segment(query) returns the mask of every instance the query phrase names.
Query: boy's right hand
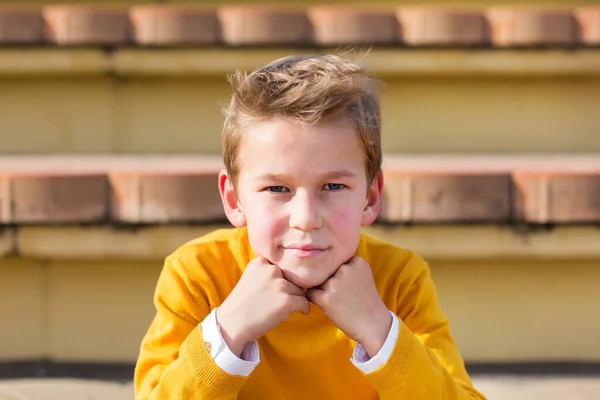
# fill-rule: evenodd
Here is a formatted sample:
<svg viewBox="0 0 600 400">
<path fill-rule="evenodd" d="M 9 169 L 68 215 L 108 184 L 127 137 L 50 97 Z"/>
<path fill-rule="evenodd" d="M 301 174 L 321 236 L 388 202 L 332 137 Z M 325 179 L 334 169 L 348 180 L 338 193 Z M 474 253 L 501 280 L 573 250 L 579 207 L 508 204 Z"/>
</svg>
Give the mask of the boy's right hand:
<svg viewBox="0 0 600 400">
<path fill-rule="evenodd" d="M 285 279 L 279 267 L 268 262 L 265 258 L 258 257 L 250 261 L 236 286 L 217 310 L 217 322 L 220 326 L 222 335 L 230 350 L 239 357 L 245 345 L 256 340 L 285 320 L 294 312 L 300 312 L 306 315 L 309 313 L 309 303 L 305 296 L 304 290 Z"/>
</svg>

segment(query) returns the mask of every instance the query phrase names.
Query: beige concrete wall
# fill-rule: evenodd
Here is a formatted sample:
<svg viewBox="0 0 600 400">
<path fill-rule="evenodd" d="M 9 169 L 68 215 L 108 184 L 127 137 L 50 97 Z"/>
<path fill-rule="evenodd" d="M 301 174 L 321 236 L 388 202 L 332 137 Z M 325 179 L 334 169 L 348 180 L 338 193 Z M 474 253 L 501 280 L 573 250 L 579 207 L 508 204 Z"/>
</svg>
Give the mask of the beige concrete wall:
<svg viewBox="0 0 600 400">
<path fill-rule="evenodd" d="M 544 233 L 526 235 L 496 228 L 456 227 L 426 227 L 422 228 L 394 228 L 395 235 L 388 230 L 372 230 L 379 235 L 385 234 L 394 242 L 404 244 L 421 252 L 430 262 L 442 307 L 449 317 L 458 345 L 466 360 L 491 362 L 514 361 L 600 361 L 600 319 L 596 318 L 600 305 L 600 231 L 589 228 L 566 228 Z M 0 334 L 0 359 L 23 359 L 42 356 L 64 361 L 131 362 L 135 360 L 141 338 L 153 315 L 152 295 L 164 256 L 182 242 L 205 232 L 206 228 L 158 228 L 107 235 L 88 228 L 32 228 L 18 242 L 24 258 L 0 258 L 0 321 L 4 322 Z M 444 245 L 462 236 L 471 245 L 456 249 Z M 93 234 L 100 239 L 95 246 L 77 245 L 91 240 Z M 156 248 L 145 260 L 143 249 L 149 246 Z M 113 246 L 110 237 L 115 242 L 124 242 L 127 246 Z M 103 248 L 118 249 L 104 254 Z M 543 252 L 544 248 L 555 248 L 554 252 Z M 555 242 L 562 242 L 562 248 L 556 249 Z M 128 252 L 127 245 L 140 251 Z"/>
<path fill-rule="evenodd" d="M 10 258 L 8 259 L 0 259 L 0 319 L 1 323 L 0 332 L 0 359 L 5 360 L 19 358 L 38 358 L 45 352 L 47 345 L 47 337 L 48 331 L 46 302 L 47 292 L 46 277 L 43 262 Z"/>
<path fill-rule="evenodd" d="M 115 78 L 72 78 L 0 79 L 0 118 L 3 122 L 0 149 L 1 153 L 111 152 L 145 153 L 220 152 L 221 106 L 229 97 L 229 88 L 222 78 L 198 77 L 176 78 Z M 597 108 L 600 103 L 600 77 L 497 78 L 388 77 L 383 98 L 383 151 L 396 153 L 527 152 L 563 152 L 582 153 L 600 150 L 600 137 L 597 133 L 600 117 Z"/>
<path fill-rule="evenodd" d="M 135 359 L 143 333 L 151 318 L 153 310 L 152 299 L 153 290 L 161 265 L 159 261 L 141 262 L 53 261 L 41 262 L 13 258 L 0 260 L 0 317 L 3 322 L 0 331 L 0 361 L 49 357 L 58 360 L 104 362 L 130 362 Z"/>
<path fill-rule="evenodd" d="M 441 77 L 433 78 L 388 79 L 383 105 L 384 128 L 382 141 L 387 152 L 498 152 L 587 152 L 600 150 L 600 137 L 597 133 L 600 120 L 597 110 L 600 103 L 600 79 L 562 78 L 483 78 L 471 77 L 450 79 Z"/>
<path fill-rule="evenodd" d="M 526 261 L 517 259 L 508 261 L 481 260 L 477 261 L 453 261 L 435 260 L 431 262 L 433 276 L 437 285 L 443 310 L 448 314 L 459 347 L 469 361 L 520 361 L 600 361 L 600 322 L 597 317 L 600 307 L 600 260 Z"/>
<path fill-rule="evenodd" d="M 0 79 L 0 120 L 2 120 L 2 134 L 0 134 L 0 152 L 21 153 L 87 152 L 109 152 L 113 149 L 114 133 L 114 85 L 111 79 L 105 78 L 88 79 L 75 77 L 63 78 L 16 78 Z"/>
<path fill-rule="evenodd" d="M 49 263 L 47 267 L 47 315 L 48 331 L 46 339 L 48 356 L 54 359 L 85 361 L 131 361 L 135 359 L 143 333 L 152 317 L 153 308 L 152 295 L 161 265 L 160 261 L 136 262 L 125 262 L 63 261 L 57 260 Z"/>
</svg>

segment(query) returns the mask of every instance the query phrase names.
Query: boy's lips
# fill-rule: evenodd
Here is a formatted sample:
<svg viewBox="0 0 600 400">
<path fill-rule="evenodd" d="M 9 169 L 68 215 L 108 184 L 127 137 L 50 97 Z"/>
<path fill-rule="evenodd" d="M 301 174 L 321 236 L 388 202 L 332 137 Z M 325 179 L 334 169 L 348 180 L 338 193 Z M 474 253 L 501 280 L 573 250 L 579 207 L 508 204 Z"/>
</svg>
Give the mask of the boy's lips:
<svg viewBox="0 0 600 400">
<path fill-rule="evenodd" d="M 319 246 L 310 244 L 291 244 L 293 245 L 283 246 L 284 250 L 285 250 L 291 253 L 295 256 L 301 258 L 307 258 L 317 256 L 325 252 L 328 248 L 323 246 Z"/>
</svg>

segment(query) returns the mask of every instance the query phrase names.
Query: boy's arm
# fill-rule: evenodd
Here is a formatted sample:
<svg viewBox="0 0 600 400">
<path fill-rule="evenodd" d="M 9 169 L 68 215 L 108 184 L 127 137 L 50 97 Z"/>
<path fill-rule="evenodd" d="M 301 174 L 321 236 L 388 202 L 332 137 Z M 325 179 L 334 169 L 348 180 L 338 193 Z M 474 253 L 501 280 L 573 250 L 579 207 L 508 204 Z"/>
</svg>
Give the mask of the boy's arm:
<svg viewBox="0 0 600 400">
<path fill-rule="evenodd" d="M 155 298 L 156 314 L 152 323 L 143 340 L 135 371 L 134 382 L 135 396 L 136 400 L 173 399 L 234 399 L 248 377 L 231 375 L 218 368 L 203 340 L 202 326 L 197 322 L 209 315 L 209 307 L 206 293 L 196 293 L 190 284 L 190 279 L 180 272 L 176 264 L 167 259 L 157 285 Z"/>
<path fill-rule="evenodd" d="M 463 361 L 450 334 L 448 320 L 440 310 L 435 289 L 427 264 L 420 258 L 415 256 L 406 267 L 406 272 L 415 277 L 406 295 L 398 300 L 399 309 L 395 311 L 399 318 L 398 333 L 389 358 L 381 367 L 365 375 L 378 391 L 381 399 L 442 399 L 446 400 L 463 399 L 486 399 L 473 386 L 465 369 Z"/>
<path fill-rule="evenodd" d="M 386 363 L 394 349 L 399 328 L 399 320 L 395 314 L 390 311 L 390 314 L 393 316 L 390 330 L 382 347 L 376 355 L 372 359 L 360 342 L 356 343 L 352 356 L 350 360 L 359 370 L 365 374 L 370 373 L 380 368 Z"/>
<path fill-rule="evenodd" d="M 240 357 L 234 354 L 228 346 L 224 339 L 219 325 L 216 319 L 216 314 L 219 308 L 214 308 L 211 312 L 204 320 L 201 325 L 203 339 L 215 363 L 224 371 L 231 375 L 249 376 L 260 362 L 259 348 L 256 341 L 248 343 L 243 347 Z"/>
</svg>

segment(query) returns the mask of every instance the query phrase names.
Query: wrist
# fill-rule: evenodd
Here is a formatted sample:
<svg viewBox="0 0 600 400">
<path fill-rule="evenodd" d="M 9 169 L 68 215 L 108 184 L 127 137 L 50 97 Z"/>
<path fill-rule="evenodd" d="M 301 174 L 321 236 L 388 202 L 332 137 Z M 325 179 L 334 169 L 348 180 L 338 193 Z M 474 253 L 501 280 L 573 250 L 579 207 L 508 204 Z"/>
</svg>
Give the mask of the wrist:
<svg viewBox="0 0 600 400">
<path fill-rule="evenodd" d="M 221 309 L 217 309 L 216 314 L 217 325 L 219 326 L 222 337 L 229 349 L 233 353 L 239 358 L 245 345 L 250 342 L 244 334 L 244 329 L 241 329 L 236 322 L 238 319 L 229 317 L 231 316 L 226 312 L 222 312 Z"/>
<path fill-rule="evenodd" d="M 375 357 L 379 352 L 385 343 L 391 329 L 393 321 L 393 317 L 387 308 L 378 313 L 372 315 L 372 317 L 365 326 L 369 329 L 364 333 L 359 341 L 369 356 L 371 358 Z"/>
</svg>

